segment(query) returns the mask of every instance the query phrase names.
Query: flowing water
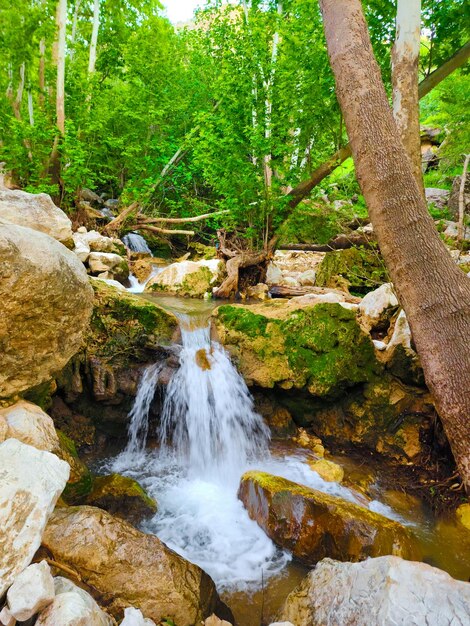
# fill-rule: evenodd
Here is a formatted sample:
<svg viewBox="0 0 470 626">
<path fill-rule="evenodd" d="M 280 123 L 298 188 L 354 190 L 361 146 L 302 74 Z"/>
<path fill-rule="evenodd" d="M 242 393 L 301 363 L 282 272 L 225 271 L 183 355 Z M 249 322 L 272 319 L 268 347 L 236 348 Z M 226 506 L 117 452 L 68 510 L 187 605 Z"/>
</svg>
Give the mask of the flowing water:
<svg viewBox="0 0 470 626">
<path fill-rule="evenodd" d="M 130 232 L 123 237 L 122 241 L 132 252 L 143 253 L 149 254 L 153 256 L 151 251 L 144 237 L 138 233 Z"/>
<path fill-rule="evenodd" d="M 165 298 L 159 301 L 179 316 L 182 338 L 179 355 L 180 367 L 166 388 L 158 435 L 160 448 L 146 449 L 149 407 L 157 389 L 159 363 L 148 367 L 141 379 L 134 406 L 130 414 L 129 439 L 125 450 L 104 464 L 103 470 L 120 472 L 137 479 L 158 502 L 159 512 L 143 526 L 143 530 L 157 535 L 171 548 L 209 573 L 226 600 L 235 610 L 239 626 L 256 626 L 261 623 L 260 611 L 272 616 L 289 591 L 299 582 L 307 569 L 291 562 L 291 555 L 277 548 L 255 522 L 251 520 L 237 496 L 240 477 L 246 470 L 254 468 L 269 472 L 363 505 L 358 493 L 336 483 L 326 482 L 308 466 L 305 450 L 270 447 L 269 432 L 262 419 L 254 410 L 253 401 L 244 381 L 221 346 L 210 338 L 208 319 L 211 305 L 200 301 L 197 315 L 187 315 L 187 301 Z M 374 500 L 369 505 L 370 509 L 416 527 L 416 510 L 398 512 L 385 503 Z M 432 535 L 423 523 L 421 531 L 433 543 Z"/>
</svg>

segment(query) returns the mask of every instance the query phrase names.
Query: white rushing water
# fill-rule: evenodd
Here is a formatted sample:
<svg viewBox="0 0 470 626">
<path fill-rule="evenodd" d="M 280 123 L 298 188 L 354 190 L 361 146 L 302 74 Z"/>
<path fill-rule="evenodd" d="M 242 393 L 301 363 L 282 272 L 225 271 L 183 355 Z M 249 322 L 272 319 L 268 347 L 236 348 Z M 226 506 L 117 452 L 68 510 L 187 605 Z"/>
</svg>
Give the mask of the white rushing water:
<svg viewBox="0 0 470 626">
<path fill-rule="evenodd" d="M 251 520 L 237 496 L 240 477 L 247 469 L 256 468 L 353 501 L 357 501 L 353 492 L 336 483 L 326 482 L 309 467 L 303 454 L 275 457 L 268 452 L 269 432 L 262 419 L 254 410 L 253 401 L 244 381 L 221 346 L 210 340 L 209 326 L 192 325 L 189 318 L 180 314 L 183 343 L 180 354 L 180 367 L 169 383 L 164 401 L 159 436 L 162 443 L 160 450 L 144 452 L 149 407 L 155 391 L 159 365 L 149 367 L 142 378 L 132 412 L 127 448 L 106 468 L 132 476 L 139 481 L 158 502 L 159 512 L 145 524 L 144 531 L 156 534 L 171 548 L 209 573 L 220 589 L 256 589 L 270 576 L 279 573 L 291 558 L 289 554 L 278 549 L 255 522 Z M 380 513 L 393 516 L 389 509 Z"/>
</svg>

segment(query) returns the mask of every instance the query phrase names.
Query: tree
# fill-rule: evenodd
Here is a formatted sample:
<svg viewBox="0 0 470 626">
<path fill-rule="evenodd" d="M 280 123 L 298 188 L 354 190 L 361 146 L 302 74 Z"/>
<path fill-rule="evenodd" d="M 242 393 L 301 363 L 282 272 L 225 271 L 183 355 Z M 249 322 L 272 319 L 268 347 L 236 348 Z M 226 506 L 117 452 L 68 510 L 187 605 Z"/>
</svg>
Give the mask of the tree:
<svg viewBox="0 0 470 626">
<path fill-rule="evenodd" d="M 374 57 L 360 0 L 320 0 L 329 57 L 336 82 L 337 96 L 344 116 L 360 186 L 364 195 L 382 254 L 389 270 L 400 301 L 407 315 L 428 386 L 432 393 L 466 490 L 470 492 L 470 351 L 467 346 L 470 335 L 470 281 L 452 260 L 438 234 L 417 183 L 394 121 L 377 63 Z"/>
<path fill-rule="evenodd" d="M 100 0 L 94 0 L 93 21 L 92 34 L 90 44 L 89 56 L 88 71 L 90 75 L 94 73 L 95 69 L 96 59 L 97 44 L 99 27 L 100 13 Z"/>
<path fill-rule="evenodd" d="M 421 15 L 421 0 L 397 0 L 396 37 L 392 52 L 393 114 L 404 146 L 413 166 L 414 175 L 424 197 L 424 187 L 421 166 L 421 150 L 418 95 L 418 72 L 420 49 Z"/>
<path fill-rule="evenodd" d="M 65 64 L 66 42 L 67 0 L 58 0 L 57 5 L 57 14 L 56 18 L 57 22 L 56 60 L 57 73 L 56 90 L 56 121 L 57 127 L 61 135 L 65 135 Z"/>
</svg>

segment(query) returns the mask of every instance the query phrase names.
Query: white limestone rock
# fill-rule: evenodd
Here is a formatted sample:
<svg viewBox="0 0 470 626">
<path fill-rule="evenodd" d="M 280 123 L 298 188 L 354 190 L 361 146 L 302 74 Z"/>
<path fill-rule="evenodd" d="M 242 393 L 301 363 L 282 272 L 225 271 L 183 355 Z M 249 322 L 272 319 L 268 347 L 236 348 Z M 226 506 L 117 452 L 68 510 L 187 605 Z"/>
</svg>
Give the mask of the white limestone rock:
<svg viewBox="0 0 470 626">
<path fill-rule="evenodd" d="M 412 350 L 411 345 L 412 336 L 411 335 L 411 331 L 406 316 L 405 311 L 402 309 L 397 317 L 391 338 L 387 346 L 387 353 L 391 352 L 395 347 L 400 346 L 408 350 Z"/>
<path fill-rule="evenodd" d="M 271 286 L 272 285 L 279 285 L 282 279 L 282 272 L 280 268 L 271 261 L 268 265 L 266 275 L 266 283 Z"/>
<path fill-rule="evenodd" d="M 88 259 L 88 264 L 92 273 L 111 272 L 116 269 L 123 263 L 127 263 L 122 257 L 114 253 L 96 252 L 91 252 Z"/>
<path fill-rule="evenodd" d="M 0 598 L 16 578 L 30 563 L 41 542 L 43 532 L 50 515 L 69 478 L 70 468 L 68 464 L 49 452 L 39 450 L 15 439 L 9 439 L 0 444 L 0 527 L 2 531 L 0 557 Z"/>
<path fill-rule="evenodd" d="M 300 275 L 298 279 L 299 284 L 303 286 L 314 286 L 315 284 L 316 276 L 316 272 L 313 270 L 307 270 L 301 274 Z"/>
<path fill-rule="evenodd" d="M 66 578 L 60 577 L 56 577 L 54 580 L 55 591 L 56 595 L 52 603 L 44 610 L 40 614 L 36 622 L 36 626 L 112 626 L 115 624 L 113 619 L 101 609 L 92 596 Z"/>
<path fill-rule="evenodd" d="M 0 423 L 3 421 L 6 425 L 6 432 L 2 435 L 2 429 L 0 426 L 0 442 L 8 438 L 13 438 L 38 449 L 50 452 L 59 448 L 59 441 L 52 418 L 44 412 L 41 408 L 34 404 L 23 400 L 21 400 L 13 405 L 0 410 Z"/>
<path fill-rule="evenodd" d="M 420 626 L 450 626 L 469 623 L 470 609 L 470 583 L 454 580 L 447 573 L 423 563 L 411 562 L 392 555 L 371 559 L 358 563 L 340 562 L 329 559 L 323 559 L 288 597 L 279 615 L 279 619 L 289 620 L 297 626 L 353 626 L 360 624 L 369 625 Z"/>
<path fill-rule="evenodd" d="M 385 283 L 377 289 L 366 294 L 359 305 L 359 309 L 361 317 L 361 324 L 365 331 L 368 332 L 386 323 L 397 308 L 399 304 L 395 294 L 391 283 Z"/>
<path fill-rule="evenodd" d="M 155 626 L 155 622 L 149 618 L 145 618 L 140 610 L 132 607 L 124 609 L 124 618 L 120 625 L 121 626 Z"/>
<path fill-rule="evenodd" d="M 14 582 L 7 592 L 7 600 L 9 611 L 14 618 L 20 621 L 26 621 L 42 610 L 54 600 L 55 594 L 54 583 L 48 563 L 44 561 L 30 565 L 17 576 Z"/>
<path fill-rule="evenodd" d="M 154 291 L 155 289 L 183 295 L 188 295 L 196 297 L 202 297 L 210 288 L 219 284 L 223 277 L 224 271 L 224 263 L 218 259 L 208 259 L 210 260 L 190 261 L 186 260 L 170 264 L 159 273 L 148 281 L 144 291 Z"/>
<path fill-rule="evenodd" d="M 72 235 L 71 221 L 63 211 L 54 204 L 50 196 L 44 193 L 36 194 L 29 193 L 19 190 L 0 189 L 0 218 L 8 222 L 42 232 L 52 237 L 68 247 L 72 247 L 73 242 Z"/>
<path fill-rule="evenodd" d="M 9 610 L 7 606 L 4 606 L 2 610 L 0 612 L 0 624 L 3 626 L 15 626 L 16 622 L 16 620 L 12 615 Z"/>
<path fill-rule="evenodd" d="M 82 263 L 86 263 L 89 257 L 91 251 L 89 245 L 79 237 L 75 236 L 77 235 L 75 232 L 73 237 L 75 246 L 73 250 Z"/>
</svg>

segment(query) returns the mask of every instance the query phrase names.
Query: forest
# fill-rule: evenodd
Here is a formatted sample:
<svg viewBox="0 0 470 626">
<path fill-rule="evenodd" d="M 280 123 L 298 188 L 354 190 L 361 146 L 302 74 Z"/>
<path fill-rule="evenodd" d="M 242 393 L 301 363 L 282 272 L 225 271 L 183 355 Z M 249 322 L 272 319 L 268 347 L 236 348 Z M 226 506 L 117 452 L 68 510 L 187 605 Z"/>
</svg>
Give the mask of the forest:
<svg viewBox="0 0 470 626">
<path fill-rule="evenodd" d="M 173 24 L 165 13 L 172 0 L 0 0 L 0 577 L 0 625 L 77 626 L 439 626 L 470 622 L 470 6 L 466 0 L 204 0 L 187 20 Z"/>
</svg>

